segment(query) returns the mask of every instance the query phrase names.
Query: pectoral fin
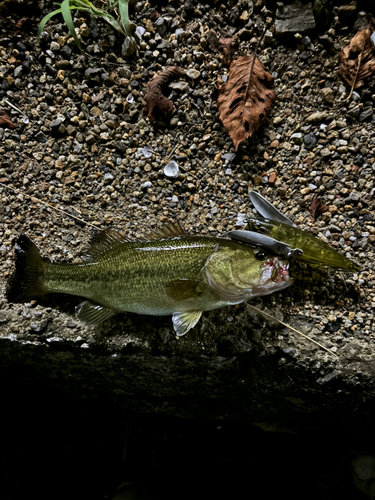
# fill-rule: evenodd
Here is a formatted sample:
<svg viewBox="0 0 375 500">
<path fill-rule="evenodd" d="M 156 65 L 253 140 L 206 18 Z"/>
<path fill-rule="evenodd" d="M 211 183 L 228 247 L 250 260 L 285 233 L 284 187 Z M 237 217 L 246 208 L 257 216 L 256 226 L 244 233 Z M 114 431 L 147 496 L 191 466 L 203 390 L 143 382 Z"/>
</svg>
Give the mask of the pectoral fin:
<svg viewBox="0 0 375 500">
<path fill-rule="evenodd" d="M 196 298 L 202 294 L 202 286 L 205 283 L 195 280 L 185 280 L 181 279 L 168 282 L 166 285 L 166 292 L 169 297 L 177 301 L 181 301 L 192 298 Z"/>
<path fill-rule="evenodd" d="M 76 313 L 79 319 L 88 326 L 95 326 L 106 320 L 113 316 L 113 315 L 117 313 L 113 310 L 105 307 L 96 303 L 93 303 L 89 301 L 84 301 L 76 307 Z"/>
<path fill-rule="evenodd" d="M 185 335 L 188 331 L 196 325 L 202 315 L 202 311 L 187 311 L 189 312 L 173 313 L 172 320 L 176 334 L 179 336 Z"/>
</svg>

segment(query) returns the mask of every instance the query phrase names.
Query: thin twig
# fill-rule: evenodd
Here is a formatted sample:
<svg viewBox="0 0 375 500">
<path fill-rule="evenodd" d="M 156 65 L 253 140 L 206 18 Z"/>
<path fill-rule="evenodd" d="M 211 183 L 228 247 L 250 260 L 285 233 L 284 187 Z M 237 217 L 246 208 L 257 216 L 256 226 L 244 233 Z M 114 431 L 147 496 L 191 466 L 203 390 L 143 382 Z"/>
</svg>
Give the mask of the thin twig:
<svg viewBox="0 0 375 500">
<path fill-rule="evenodd" d="M 91 223 L 77 217 L 63 210 L 58 208 L 51 204 L 43 202 L 34 196 L 32 196 L 24 192 L 13 187 L 8 186 L 5 184 L 0 182 L 0 185 L 15 192 L 15 193 L 25 195 L 31 199 L 34 199 L 39 203 L 47 207 L 51 208 L 64 214 L 92 227 L 98 230 L 99 228 Z"/>
<path fill-rule="evenodd" d="M 363 51 L 359 54 L 358 59 L 358 66 L 355 77 L 353 80 L 353 81 L 350 92 L 347 98 L 342 101 L 342 103 L 346 102 L 346 101 L 350 100 L 351 97 L 354 90 L 355 86 L 357 82 L 358 75 L 360 68 L 362 59 Z"/>
<path fill-rule="evenodd" d="M 173 153 L 174 153 L 176 149 L 180 147 L 180 145 L 178 142 L 172 149 L 171 151 L 166 158 L 167 162 L 171 157 Z"/>
<path fill-rule="evenodd" d="M 316 341 L 289 325 L 263 311 L 256 307 L 250 304 L 247 304 L 247 306 L 252 308 L 262 314 L 273 320 L 277 321 L 282 325 L 302 336 L 326 351 L 332 355 L 338 357 L 335 353 Z"/>
<path fill-rule="evenodd" d="M 5 98 L 4 101 L 5 102 L 15 110 L 22 114 L 23 115 L 28 118 L 28 115 L 14 105 L 7 100 Z"/>
</svg>

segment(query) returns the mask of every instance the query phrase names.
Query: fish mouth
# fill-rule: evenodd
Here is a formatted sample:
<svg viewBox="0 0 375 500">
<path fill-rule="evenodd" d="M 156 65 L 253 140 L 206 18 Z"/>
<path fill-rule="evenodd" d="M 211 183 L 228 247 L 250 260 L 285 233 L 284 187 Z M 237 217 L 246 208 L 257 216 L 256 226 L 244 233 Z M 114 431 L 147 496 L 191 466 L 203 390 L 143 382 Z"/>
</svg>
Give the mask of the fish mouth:
<svg viewBox="0 0 375 500">
<path fill-rule="evenodd" d="M 253 290 L 259 295 L 266 295 L 283 289 L 291 285 L 293 281 L 289 274 L 289 263 L 279 259 L 278 257 L 273 257 L 266 261 L 261 274 L 259 286 L 253 288 Z"/>
</svg>

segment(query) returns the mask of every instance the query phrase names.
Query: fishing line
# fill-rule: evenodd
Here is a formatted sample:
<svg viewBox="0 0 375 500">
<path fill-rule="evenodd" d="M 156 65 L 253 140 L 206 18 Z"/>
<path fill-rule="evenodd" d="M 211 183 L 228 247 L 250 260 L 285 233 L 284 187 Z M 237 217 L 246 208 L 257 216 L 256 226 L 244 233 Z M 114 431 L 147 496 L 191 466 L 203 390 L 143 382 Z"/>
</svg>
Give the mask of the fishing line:
<svg viewBox="0 0 375 500">
<path fill-rule="evenodd" d="M 15 192 L 15 193 L 24 195 L 31 199 L 31 200 L 34 199 L 39 203 L 47 207 L 51 208 L 77 220 L 81 222 L 82 223 L 89 225 L 97 230 L 100 229 L 96 226 L 65 211 L 56 207 L 51 204 L 44 202 L 39 199 L 13 187 L 8 186 L 5 184 L 0 182 L 0 185 Z"/>
<path fill-rule="evenodd" d="M 247 307 L 250 307 L 262 314 L 273 320 L 277 321 L 282 325 L 307 339 L 313 343 L 314 343 L 329 353 L 337 357 L 338 357 L 338 355 L 321 344 L 301 332 L 297 330 L 291 326 L 276 318 L 275 318 L 267 313 L 256 307 L 250 304 L 246 304 Z"/>
</svg>

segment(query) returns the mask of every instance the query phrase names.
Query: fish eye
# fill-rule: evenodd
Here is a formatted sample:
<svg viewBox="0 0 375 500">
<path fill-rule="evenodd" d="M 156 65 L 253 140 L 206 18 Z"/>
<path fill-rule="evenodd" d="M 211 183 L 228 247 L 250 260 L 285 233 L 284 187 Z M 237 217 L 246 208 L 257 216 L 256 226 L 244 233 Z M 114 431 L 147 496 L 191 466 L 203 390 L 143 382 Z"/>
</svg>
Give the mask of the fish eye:
<svg viewBox="0 0 375 500">
<path fill-rule="evenodd" d="M 260 225 L 259 222 L 255 223 L 253 222 L 249 222 L 250 231 L 251 230 L 264 234 L 266 230 L 264 226 Z"/>
<path fill-rule="evenodd" d="M 258 260 L 262 261 L 266 259 L 266 255 L 265 253 L 261 251 L 257 251 L 256 253 L 255 251 L 255 256 Z"/>
</svg>

